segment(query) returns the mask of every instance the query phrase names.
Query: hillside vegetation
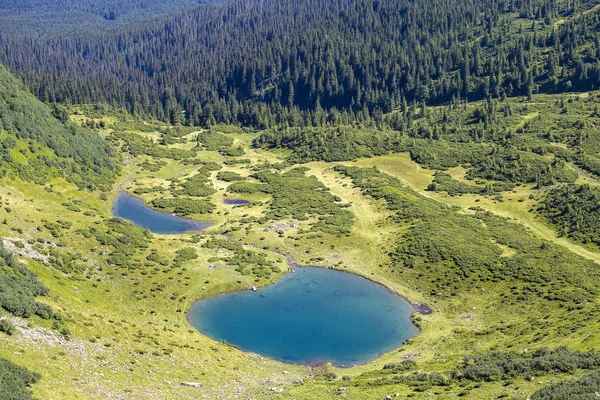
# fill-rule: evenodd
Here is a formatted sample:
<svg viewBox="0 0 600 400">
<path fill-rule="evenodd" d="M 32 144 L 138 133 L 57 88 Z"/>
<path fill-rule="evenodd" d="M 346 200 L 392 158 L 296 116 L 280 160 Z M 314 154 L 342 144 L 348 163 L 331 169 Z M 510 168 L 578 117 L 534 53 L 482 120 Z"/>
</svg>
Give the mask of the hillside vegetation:
<svg viewBox="0 0 600 400">
<path fill-rule="evenodd" d="M 414 111 L 413 127 L 402 136 L 392 131 L 346 127 L 306 130 L 307 141 L 270 143 L 287 130 L 250 133 L 229 126 L 179 127 L 152 120 L 143 121 L 105 106 L 74 106 L 69 119 L 101 131 L 115 152 L 127 156 L 127 168 L 110 193 L 82 191 L 56 177 L 52 188 L 4 178 L 0 231 L 13 254 L 11 264 L 35 272 L 45 287 L 31 301 L 47 303 L 52 309 L 43 319 L 32 307 L 29 317 L 5 309 L 6 338 L 0 346 L 0 357 L 41 373 L 42 378 L 31 386 L 38 397 L 100 398 L 108 394 L 136 399 L 274 397 L 335 398 L 340 387 L 351 398 L 381 398 L 394 393 L 415 398 L 471 398 L 548 396 L 557 393 L 592 390 L 597 370 L 598 269 L 595 261 L 570 250 L 583 240 L 567 232 L 562 241 L 544 231 L 531 231 L 519 222 L 534 220 L 553 233 L 554 217 L 563 199 L 579 212 L 590 212 L 597 183 L 577 156 L 595 157 L 594 91 L 583 96 L 541 95 L 491 104 L 497 110 L 493 125 L 511 134 L 495 135 L 474 117 L 490 106 L 486 101 Z M 286 256 L 300 264 L 327 267 L 360 274 L 385 285 L 416 303 L 428 303 L 434 313 L 412 317 L 421 332 L 399 349 L 365 365 L 348 368 L 290 366 L 245 353 L 199 334 L 187 324 L 186 313 L 196 300 L 221 293 L 268 285 L 287 272 Z M 176 235 L 156 235 L 111 216 L 110 209 L 119 189 L 135 194 L 152 207 L 213 224 L 203 231 Z M 558 190 L 590 192 L 589 201 L 572 201 Z M 573 128 L 574 141 L 566 129 L 583 115 L 590 117 L 582 129 Z M 30 338 L 37 331 L 56 346 L 41 346 Z M 439 138 L 428 138 L 422 129 L 447 129 Z M 225 198 L 249 200 L 245 205 L 225 205 Z M 203 387 L 191 390 L 178 382 L 198 381 Z M 520 156 L 506 163 L 508 151 Z M 365 140 L 358 148 L 347 141 Z"/>
<path fill-rule="evenodd" d="M 184 0 L 139 3 L 86 0 L 71 7 L 61 0 L 12 4 L 0 31 L 0 57 L 25 83 L 0 66 L 0 320 L 0 399 L 196 399 L 283 398 L 549 399 L 594 399 L 599 389 L 600 350 L 600 208 L 600 8 L 592 1 L 521 0 L 379 0 L 272 0 L 211 3 L 158 19 L 144 19 L 190 5 Z M 274 285 L 293 265 L 329 268 L 356 274 L 388 287 L 422 311 L 411 316 L 420 333 L 368 364 L 349 366 L 283 364 L 200 334 L 186 319 L 196 301 L 216 295 Z M 122 191 L 140 198 L 149 208 L 201 222 L 204 229 L 174 235 L 156 234 L 112 215 L 113 202 Z M 46 4 L 57 25 L 49 28 L 47 19 L 33 30 L 38 3 Z M 68 19 L 89 19 L 89 25 L 69 28 Z M 121 21 L 121 28 L 103 32 L 103 26 Z"/>
<path fill-rule="evenodd" d="M 7 1 L 0 4 L 0 23 L 6 31 L 19 35 L 38 35 L 44 37 L 67 33 L 84 35 L 92 30 L 101 30 L 106 31 L 125 28 L 128 24 L 141 23 L 149 19 L 168 16 L 184 10 L 196 7 L 204 1 L 196 0 L 179 0 L 159 1 L 155 0 L 135 1 L 100 0 L 83 0 L 75 2 L 67 0 L 52 0 L 48 1 L 30 0 L 21 0 L 13 2 Z"/>
<path fill-rule="evenodd" d="M 14 364 L 4 359 L 0 359 L 0 400 L 12 400 L 16 399 L 23 400 L 33 400 L 34 398 L 29 387 L 40 379 L 40 375 L 31 372 L 24 368 Z"/>
<path fill-rule="evenodd" d="M 464 103 L 452 103 L 447 106 L 412 108 L 403 113 L 393 113 L 385 118 L 396 119 L 402 123 L 400 132 L 387 129 L 359 129 L 346 126 L 318 128 L 283 128 L 263 131 L 254 141 L 255 146 L 267 149 L 285 149 L 291 152 L 287 158 L 291 164 L 318 160 L 329 161 L 344 161 L 383 155 L 393 152 L 409 152 L 412 160 L 426 168 L 444 171 L 459 167 L 465 168 L 464 178 L 473 183 L 468 187 L 465 182 L 455 182 L 440 174 L 430 189 L 460 193 L 511 191 L 516 185 L 534 183 L 539 187 L 562 183 L 574 183 L 579 173 L 572 168 L 573 164 L 595 177 L 600 178 L 600 137 L 597 133 L 600 126 L 600 115 L 598 111 L 598 92 L 592 92 L 585 95 L 536 96 L 534 101 L 522 98 Z"/>
<path fill-rule="evenodd" d="M 269 0 L 258 3 L 245 0 L 235 0 L 221 4 L 207 4 L 155 24 L 131 24 L 126 31 L 104 36 L 101 29 L 89 29 L 85 36 L 66 33 L 50 39 L 18 35 L 0 29 L 0 40 L 5 44 L 0 52 L 0 60 L 23 78 L 29 88 L 44 102 L 107 103 L 124 107 L 131 113 L 149 115 L 173 123 L 207 126 L 217 123 L 237 123 L 258 128 L 281 126 L 314 126 L 357 123 L 381 125 L 382 116 L 397 108 L 404 111 L 413 103 L 439 104 L 458 99 L 474 100 L 566 91 L 586 91 L 598 88 L 600 49 L 598 34 L 599 12 L 594 1 L 521 0 L 433 1 L 382 0 L 375 3 L 367 0 Z"/>
<path fill-rule="evenodd" d="M 600 189 L 597 187 L 592 187 L 588 185 L 570 185 L 557 188 L 550 191 L 540 207 L 539 211 L 547 217 L 561 235 L 565 235 L 583 243 L 592 243 L 600 247 Z"/>
<path fill-rule="evenodd" d="M 65 107 L 55 104 L 52 109 L 39 101 L 24 88 L 22 83 L 12 76 L 4 67 L 0 66 L 0 136 L 2 156 L 0 160 L 0 172 L 5 175 L 43 184 L 56 177 L 62 177 L 82 188 L 98 188 L 106 190 L 111 188 L 120 169 L 118 156 L 108 144 L 102 140 L 98 134 L 70 122 Z"/>
</svg>

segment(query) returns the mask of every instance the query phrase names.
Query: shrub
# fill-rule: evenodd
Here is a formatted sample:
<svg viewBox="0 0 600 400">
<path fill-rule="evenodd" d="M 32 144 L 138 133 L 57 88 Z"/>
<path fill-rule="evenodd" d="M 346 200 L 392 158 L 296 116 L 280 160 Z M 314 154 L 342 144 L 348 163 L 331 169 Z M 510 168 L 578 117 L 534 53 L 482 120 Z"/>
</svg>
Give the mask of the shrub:
<svg viewBox="0 0 600 400">
<path fill-rule="evenodd" d="M 25 368 L 17 365 L 5 359 L 0 359 L 0 399 L 5 400 L 33 400 L 34 398 L 29 388 L 33 384 L 39 381 L 41 377 L 39 374 L 30 372 Z"/>
<path fill-rule="evenodd" d="M 1 320 L 0 321 L 0 332 L 3 332 L 9 335 L 11 335 L 15 332 L 15 328 L 13 324 L 8 320 L 7 319 L 3 319 Z"/>
</svg>

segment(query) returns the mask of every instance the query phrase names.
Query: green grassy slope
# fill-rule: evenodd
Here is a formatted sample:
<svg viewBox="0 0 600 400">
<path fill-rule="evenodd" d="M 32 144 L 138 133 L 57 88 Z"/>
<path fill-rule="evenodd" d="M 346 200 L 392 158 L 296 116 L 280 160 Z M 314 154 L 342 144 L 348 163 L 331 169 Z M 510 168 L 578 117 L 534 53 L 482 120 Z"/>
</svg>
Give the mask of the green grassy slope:
<svg viewBox="0 0 600 400">
<path fill-rule="evenodd" d="M 4 67 L 0 66 L 0 137 L 2 156 L 0 162 L 0 170 L 3 176 L 18 177 L 23 180 L 34 181 L 41 184 L 54 177 L 62 177 L 82 188 L 95 188 L 106 189 L 111 187 L 120 168 L 116 155 L 106 143 L 95 133 L 68 121 L 68 116 L 63 106 L 56 106 L 52 109 L 38 100 L 25 89 L 22 83 L 10 74 Z"/>
<path fill-rule="evenodd" d="M 494 179 L 468 175 L 478 157 L 456 162 L 446 149 L 460 149 L 460 141 L 451 139 L 398 138 L 410 144 L 395 147 L 392 132 L 349 129 L 350 134 L 388 142 L 394 149 L 410 151 L 339 161 L 308 161 L 300 167 L 289 161 L 295 150 L 252 147 L 258 134 L 216 125 L 210 130 L 171 127 L 157 121 L 140 121 L 125 114 L 104 114 L 99 107 L 73 107 L 71 119 L 81 125 L 96 126 L 125 161 L 124 173 L 106 193 L 82 190 L 60 176 L 50 177 L 45 187 L 8 176 L 0 178 L 0 235 L 16 260 L 38 275 L 50 292 L 37 300 L 49 306 L 61 319 L 23 318 L 1 311 L 14 327 L 13 335 L 0 334 L 0 356 L 43 375 L 32 387 L 37 398 L 71 399 L 127 398 L 132 399 L 258 398 L 381 398 L 398 393 L 400 398 L 480 398 L 515 397 L 544 396 L 571 386 L 554 387 L 552 382 L 571 381 L 600 370 L 598 362 L 600 305 L 598 295 L 600 253 L 596 246 L 576 241 L 578 237 L 561 237 L 538 208 L 554 190 L 587 182 L 594 188 L 595 175 L 570 158 L 586 145 L 586 154 L 593 158 L 595 116 L 588 119 L 590 136 L 580 144 L 558 139 L 565 126 L 548 122 L 544 130 L 531 109 L 543 112 L 542 121 L 574 121 L 593 112 L 594 93 L 572 100 L 563 114 L 559 96 L 534 96 L 532 100 L 510 99 L 498 107 L 513 107 L 513 114 L 498 113 L 495 122 L 509 131 L 524 130 L 493 145 L 524 153 L 523 164 L 533 159 L 532 168 L 564 154 L 563 165 L 541 169 L 547 179 L 527 181 L 514 164 L 494 164 Z M 355 273 L 383 284 L 415 303 L 429 304 L 434 313 L 413 317 L 422 332 L 400 348 L 364 365 L 347 368 L 290 366 L 213 341 L 197 332 L 186 322 L 186 313 L 196 300 L 215 294 L 271 284 L 287 271 L 286 253 L 300 264 L 327 267 Z M 203 232 L 178 235 L 154 235 L 111 217 L 111 205 L 120 188 L 134 194 L 150 204 L 214 224 Z M 495 183 L 509 183 L 511 188 L 490 192 L 475 191 L 460 195 L 443 187 L 430 187 L 440 160 L 453 162 L 442 169 L 453 182 L 480 187 Z M 474 103 L 452 110 L 430 109 L 432 122 L 444 117 L 460 128 L 455 137 L 478 127 L 471 117 L 485 103 Z M 463 142 L 475 155 L 491 147 L 490 140 Z M 251 204 L 239 206 L 224 205 L 223 198 L 246 198 Z M 415 156 L 414 148 L 430 143 L 429 158 Z M 572 386 L 594 386 L 593 375 Z M 202 383 L 201 389 L 179 385 L 187 381 Z M 542 154 L 535 153 L 536 145 L 548 150 Z M 551 170 L 573 178 L 562 180 Z"/>
</svg>

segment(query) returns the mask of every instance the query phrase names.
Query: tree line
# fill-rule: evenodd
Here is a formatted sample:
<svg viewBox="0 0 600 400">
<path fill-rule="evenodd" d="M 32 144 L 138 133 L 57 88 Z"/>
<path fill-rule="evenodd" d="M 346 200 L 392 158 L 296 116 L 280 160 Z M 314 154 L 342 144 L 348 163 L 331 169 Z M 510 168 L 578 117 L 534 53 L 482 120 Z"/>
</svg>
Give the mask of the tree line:
<svg viewBox="0 0 600 400">
<path fill-rule="evenodd" d="M 600 80 L 600 56 L 599 15 L 596 11 L 582 12 L 594 6 L 591 1 L 521 0 L 434 1 L 382 0 L 297 0 L 253 2 L 248 0 L 236 0 L 223 4 L 207 4 L 155 24 L 135 23 L 129 31 L 105 35 L 93 28 L 85 34 L 65 34 L 48 38 L 18 35 L 0 30 L 0 60 L 21 76 L 31 90 L 46 102 L 103 103 L 124 107 L 133 114 L 147 114 L 172 123 L 208 126 L 218 122 L 258 127 L 320 125 L 376 121 L 394 109 L 404 111 L 413 103 L 435 104 L 460 99 L 474 100 L 484 98 L 594 89 Z"/>
</svg>

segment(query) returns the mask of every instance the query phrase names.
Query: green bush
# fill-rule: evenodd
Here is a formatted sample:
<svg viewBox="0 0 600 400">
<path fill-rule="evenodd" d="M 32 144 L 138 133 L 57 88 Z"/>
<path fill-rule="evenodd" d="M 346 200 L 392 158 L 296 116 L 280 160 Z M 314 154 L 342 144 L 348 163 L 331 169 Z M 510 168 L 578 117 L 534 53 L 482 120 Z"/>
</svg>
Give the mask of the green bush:
<svg viewBox="0 0 600 400">
<path fill-rule="evenodd" d="M 431 191 L 446 192 L 450 195 L 454 196 L 457 195 L 469 194 L 492 195 L 500 193 L 504 191 L 511 191 L 515 185 L 509 182 L 487 183 L 483 186 L 464 183 L 453 179 L 451 175 L 441 171 L 434 174 L 434 179 L 427 189 Z"/>
<path fill-rule="evenodd" d="M 176 251 L 176 257 L 174 261 L 176 264 L 180 264 L 185 262 L 188 261 L 193 260 L 198 258 L 198 255 L 195 249 L 190 247 L 185 247 L 187 248 L 183 248 Z"/>
<path fill-rule="evenodd" d="M 1 319 L 0 322 L 0 332 L 3 332 L 9 335 L 11 335 L 15 332 L 15 328 L 14 326 L 9 320 L 5 319 Z"/>
<path fill-rule="evenodd" d="M 149 230 L 138 227 L 127 221 L 117 218 L 112 218 L 104 222 L 106 229 L 99 229 L 95 227 L 77 231 L 85 237 L 94 237 L 101 245 L 113 247 L 107 258 L 108 263 L 123 267 L 134 267 L 133 258 L 139 250 L 144 250 L 148 248 L 152 235 Z"/>
<path fill-rule="evenodd" d="M 12 314 L 16 316 L 27 318 L 34 314 L 46 319 L 53 317 L 53 312 L 51 308 L 44 304 L 36 302 L 36 296 L 44 296 L 48 294 L 48 289 L 40 282 L 35 274 L 21 264 L 15 261 L 11 254 L 2 247 L 0 247 L 0 307 Z"/>
<path fill-rule="evenodd" d="M 29 387 L 33 384 L 39 381 L 41 377 L 39 374 L 30 372 L 25 368 L 17 365 L 5 359 L 0 359 L 0 400 L 33 400 L 34 398 Z"/>
<path fill-rule="evenodd" d="M 179 189 L 177 192 L 178 195 L 185 195 L 197 197 L 205 197 L 214 194 L 216 190 L 207 185 L 211 173 L 212 172 L 208 169 L 204 167 L 198 170 L 197 174 L 187 178 L 185 182 L 179 185 Z"/>
<path fill-rule="evenodd" d="M 533 393 L 530 400 L 595 400 L 599 398 L 598 393 L 600 393 L 600 370 L 599 372 L 595 372 L 573 381 L 569 380 L 547 386 Z"/>
<path fill-rule="evenodd" d="M 177 198 L 171 198 L 167 199 L 163 198 L 156 199 L 151 202 L 151 205 L 155 208 L 183 216 L 187 216 L 195 214 L 208 214 L 213 212 L 215 208 L 214 204 L 207 200 L 197 200 L 179 197 Z"/>
<path fill-rule="evenodd" d="M 217 174 L 217 179 L 223 181 L 227 182 L 231 182 L 245 180 L 246 178 L 239 174 L 235 172 L 229 171 L 222 171 Z"/>
<path fill-rule="evenodd" d="M 223 134 L 209 130 L 205 130 L 198 134 L 197 138 L 198 146 L 202 147 L 204 150 L 213 151 L 218 151 L 222 149 L 231 147 L 234 142 L 232 138 Z"/>
<path fill-rule="evenodd" d="M 252 193 L 261 192 L 271 195 L 272 199 L 265 215 L 268 220 L 278 220 L 286 218 L 293 218 L 297 220 L 307 220 L 312 217 L 317 219 L 312 224 L 311 230 L 338 235 L 349 233 L 353 220 L 353 214 L 336 202 L 335 198 L 323 184 L 314 176 L 305 176 L 307 168 L 300 167 L 289 170 L 284 174 L 267 170 L 257 172 L 251 176 L 262 183 L 256 184 L 245 182 L 235 182 L 228 187 L 228 191 L 234 193 Z"/>
<path fill-rule="evenodd" d="M 222 248 L 231 251 L 233 255 L 218 258 L 229 265 L 234 266 L 236 271 L 243 275 L 247 275 L 251 274 L 259 278 L 269 279 L 272 272 L 276 273 L 280 272 L 277 267 L 273 267 L 267 258 L 266 254 L 261 252 L 257 252 L 253 250 L 247 250 L 240 244 L 224 239 L 214 238 L 207 241 L 203 246 L 211 249 L 218 249 Z"/>
<path fill-rule="evenodd" d="M 196 156 L 196 152 L 192 150 L 179 149 L 175 148 L 170 148 L 166 146 L 155 143 L 150 139 L 137 134 L 117 131 L 112 134 L 111 140 L 122 143 L 122 149 L 127 152 L 135 156 L 146 155 L 158 158 L 166 158 L 178 160 L 195 157 Z"/>
<path fill-rule="evenodd" d="M 408 371 L 413 369 L 416 368 L 417 364 L 414 360 L 404 360 L 401 362 L 395 363 L 385 364 L 383 368 L 385 370 L 404 371 Z"/>
<path fill-rule="evenodd" d="M 592 243 L 600 247 L 600 189 L 586 185 L 568 185 L 552 189 L 546 196 L 538 209 L 558 231 L 560 235 L 567 236 L 577 241 L 584 243 Z"/>
<path fill-rule="evenodd" d="M 542 375 L 550 373 L 572 373 L 579 369 L 593 369 L 600 368 L 600 353 L 573 351 L 565 347 L 560 347 L 554 350 L 542 348 L 526 353 L 511 352 L 507 353 L 492 353 L 482 356 L 468 357 L 463 360 L 463 364 L 452 372 L 452 378 L 457 379 L 464 379 L 474 381 L 492 381 L 518 377 Z"/>
</svg>

